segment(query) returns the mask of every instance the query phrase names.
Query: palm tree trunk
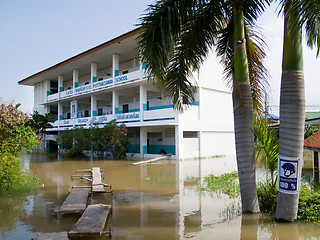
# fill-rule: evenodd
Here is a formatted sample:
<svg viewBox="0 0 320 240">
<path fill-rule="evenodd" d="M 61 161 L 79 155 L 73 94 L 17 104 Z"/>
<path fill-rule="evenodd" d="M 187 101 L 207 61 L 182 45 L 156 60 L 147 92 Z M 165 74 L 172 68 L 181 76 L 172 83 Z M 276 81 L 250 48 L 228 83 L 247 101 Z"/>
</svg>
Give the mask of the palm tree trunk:
<svg viewBox="0 0 320 240">
<path fill-rule="evenodd" d="M 233 96 L 234 119 L 236 150 L 239 179 L 242 205 L 242 211 L 245 213 L 255 213 L 260 211 L 259 208 L 257 193 L 256 189 L 255 172 L 254 145 L 254 136 L 253 131 L 254 125 L 253 106 L 251 90 L 249 81 L 248 66 L 246 48 L 246 44 L 244 34 L 243 11 L 235 9 L 234 12 L 234 73 Z"/>
<path fill-rule="evenodd" d="M 299 171 L 301 171 L 303 156 L 304 132 L 305 116 L 305 105 L 304 82 L 304 77 L 303 70 L 287 70 L 282 73 L 281 89 L 280 110 L 279 149 L 279 155 L 282 156 L 297 158 L 300 162 L 300 167 Z M 278 196 L 278 200 L 275 218 L 279 221 L 287 221 L 291 222 L 297 219 L 298 206 L 299 198 L 299 194 L 288 194 L 279 192 Z M 300 182 L 299 178 L 298 182 Z"/>
<path fill-rule="evenodd" d="M 285 3 L 284 39 L 283 54 L 282 77 L 281 82 L 280 105 L 280 117 L 279 140 L 279 156 L 286 157 L 291 157 L 299 160 L 299 171 L 301 172 L 303 157 L 304 131 L 305 119 L 305 101 L 304 82 L 303 63 L 302 48 L 301 31 L 297 27 L 299 16 L 293 16 L 292 14 L 288 14 L 288 9 L 292 1 L 288 0 Z M 291 222 L 297 219 L 298 206 L 299 198 L 299 194 L 289 194 L 279 191 L 275 218 L 279 221 L 284 221 Z M 298 183 L 300 183 L 301 175 L 298 175 Z"/>
<path fill-rule="evenodd" d="M 254 148 L 254 141 L 253 126 L 254 122 L 253 113 L 252 96 L 250 87 L 249 83 L 244 83 L 234 86 L 233 95 L 234 121 L 235 135 L 236 149 L 237 163 L 239 178 L 240 188 L 241 192 L 242 210 L 245 213 L 256 213 L 260 211 L 259 208 L 257 193 L 256 188 L 255 169 Z"/>
</svg>

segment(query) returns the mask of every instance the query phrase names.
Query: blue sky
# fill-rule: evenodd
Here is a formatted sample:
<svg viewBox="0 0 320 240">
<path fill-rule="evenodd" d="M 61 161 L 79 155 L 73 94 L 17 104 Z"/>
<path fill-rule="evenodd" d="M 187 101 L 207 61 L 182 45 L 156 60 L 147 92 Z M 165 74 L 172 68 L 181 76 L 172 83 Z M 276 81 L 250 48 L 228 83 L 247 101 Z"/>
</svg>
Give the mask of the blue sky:
<svg viewBox="0 0 320 240">
<path fill-rule="evenodd" d="M 33 104 L 33 87 L 17 85 L 18 81 L 79 53 L 98 45 L 135 28 L 139 18 L 149 4 L 155 2 L 151 0 L 120 0 L 116 1 L 106 0 L 56 0 L 52 1 L 46 0 L 0 0 L 0 30 L 1 34 L 0 41 L 0 97 L 7 101 L 13 100 L 22 104 L 22 110 L 26 112 L 32 112 Z M 273 112 L 277 114 L 277 108 L 279 104 L 279 98 L 281 70 L 282 44 L 283 23 L 282 18 L 276 18 L 275 6 L 271 6 L 259 20 L 259 24 L 269 47 L 266 63 L 271 75 L 270 82 L 271 87 L 269 103 L 273 108 Z M 305 48 L 304 53 L 305 78 L 306 86 L 306 103 L 309 110 L 320 110 L 320 101 L 317 93 L 320 88 L 319 74 L 320 66 L 319 59 L 315 59 L 315 51 L 311 51 Z"/>
</svg>

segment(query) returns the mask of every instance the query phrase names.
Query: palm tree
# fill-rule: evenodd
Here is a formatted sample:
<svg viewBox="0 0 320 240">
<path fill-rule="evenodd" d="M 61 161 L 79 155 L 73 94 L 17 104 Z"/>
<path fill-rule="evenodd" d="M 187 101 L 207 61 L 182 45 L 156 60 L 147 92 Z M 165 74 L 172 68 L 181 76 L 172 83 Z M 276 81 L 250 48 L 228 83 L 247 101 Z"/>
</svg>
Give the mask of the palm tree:
<svg viewBox="0 0 320 240">
<path fill-rule="evenodd" d="M 280 103 L 280 118 L 279 141 L 279 155 L 299 159 L 300 171 L 302 167 L 303 147 L 304 137 L 305 107 L 304 77 L 303 68 L 302 39 L 302 27 L 305 26 L 305 31 L 309 46 L 316 46 L 319 54 L 319 39 L 320 5 L 318 1 L 306 0 L 299 0 L 297 1 L 287 0 L 282 2 L 284 14 L 284 35 L 283 56 Z M 297 217 L 299 194 L 290 194 L 279 192 L 278 197 L 278 201 L 275 218 L 278 220 L 290 221 L 295 221 Z"/>
<path fill-rule="evenodd" d="M 259 212 L 259 208 L 255 180 L 254 142 L 253 133 L 253 105 L 249 77 L 259 75 L 252 74 L 252 69 L 258 66 L 262 59 L 258 57 L 258 64 L 248 64 L 248 46 L 254 46 L 258 48 L 252 41 L 246 42 L 246 37 L 250 35 L 245 30 L 244 18 L 247 23 L 253 23 L 259 13 L 264 9 L 266 1 L 229 1 L 217 0 L 213 1 L 197 0 L 164 0 L 150 6 L 146 15 L 141 18 L 142 22 L 140 26 L 145 30 L 139 35 L 139 43 L 142 61 L 146 64 L 147 70 L 161 90 L 173 100 L 175 108 L 182 111 L 188 106 L 182 103 L 194 101 L 194 94 L 195 90 L 188 78 L 193 72 L 198 70 L 216 41 L 219 55 L 224 63 L 227 76 L 232 79 L 236 145 L 237 159 L 243 212 Z M 251 51 L 250 55 L 259 51 Z M 255 59 L 251 56 L 250 60 Z"/>
</svg>

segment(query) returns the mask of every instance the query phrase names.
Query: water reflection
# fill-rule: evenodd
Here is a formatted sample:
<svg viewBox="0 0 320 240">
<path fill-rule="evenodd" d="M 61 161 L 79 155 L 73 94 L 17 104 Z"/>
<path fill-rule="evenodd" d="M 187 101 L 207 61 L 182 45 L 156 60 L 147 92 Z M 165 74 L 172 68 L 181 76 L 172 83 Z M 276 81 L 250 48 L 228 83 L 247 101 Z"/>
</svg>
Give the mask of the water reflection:
<svg viewBox="0 0 320 240">
<path fill-rule="evenodd" d="M 78 219 L 80 215 L 64 215 L 59 218 L 53 216 L 53 211 L 61 206 L 67 195 L 69 189 L 72 184 L 82 185 L 87 184 L 84 179 L 74 183 L 70 177 L 79 169 L 87 169 L 97 165 L 104 169 L 104 182 L 112 185 L 115 195 L 105 194 L 98 194 L 88 199 L 88 204 L 101 203 L 111 204 L 113 208 L 112 222 L 113 228 L 113 239 L 254 239 L 318 239 L 320 235 L 319 224 L 300 222 L 296 224 L 279 224 L 274 222 L 270 216 L 264 215 L 242 215 L 233 214 L 233 209 L 238 209 L 239 199 L 231 199 L 224 195 L 211 194 L 206 192 L 199 193 L 197 186 L 201 183 L 201 179 L 211 173 L 219 173 L 236 170 L 235 157 L 229 157 L 197 160 L 169 161 L 160 161 L 156 163 L 147 165 L 133 166 L 130 161 L 95 161 L 84 159 L 76 161 L 52 155 L 38 154 L 32 154 L 25 157 L 24 166 L 28 167 L 32 173 L 40 177 L 44 183 L 44 188 L 39 190 L 35 195 L 16 198 L 0 198 L 0 219 L 1 239 L 30 239 L 35 233 L 69 231 L 73 225 Z"/>
</svg>

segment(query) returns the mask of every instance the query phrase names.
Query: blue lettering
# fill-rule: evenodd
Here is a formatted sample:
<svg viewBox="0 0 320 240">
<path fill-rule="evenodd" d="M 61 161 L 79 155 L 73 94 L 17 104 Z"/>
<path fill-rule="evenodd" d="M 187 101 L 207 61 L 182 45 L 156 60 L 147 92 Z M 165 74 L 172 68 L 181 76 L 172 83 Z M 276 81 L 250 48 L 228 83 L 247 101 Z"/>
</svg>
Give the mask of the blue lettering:
<svg viewBox="0 0 320 240">
<path fill-rule="evenodd" d="M 76 93 L 80 93 L 84 91 L 89 90 L 91 89 L 91 85 L 87 85 L 85 86 L 84 86 L 76 88 Z"/>
<path fill-rule="evenodd" d="M 66 93 L 66 95 L 72 95 L 73 94 L 73 90 L 67 90 Z"/>
<path fill-rule="evenodd" d="M 88 122 L 88 119 L 78 119 L 78 123 L 84 123 Z"/>
<path fill-rule="evenodd" d="M 64 120 L 64 124 L 69 124 L 69 120 Z"/>
<path fill-rule="evenodd" d="M 111 80 L 104 81 L 102 82 L 98 82 L 93 84 L 93 89 L 109 85 L 111 85 L 113 82 L 112 78 Z"/>
<path fill-rule="evenodd" d="M 116 120 L 122 120 L 133 119 L 137 119 L 139 118 L 139 114 L 137 113 L 134 113 L 130 114 L 125 114 L 127 115 L 123 114 L 118 114 L 116 118 L 118 119 Z"/>
<path fill-rule="evenodd" d="M 116 83 L 118 83 L 128 80 L 128 76 L 125 75 L 125 76 L 116 77 L 115 80 Z"/>
</svg>

